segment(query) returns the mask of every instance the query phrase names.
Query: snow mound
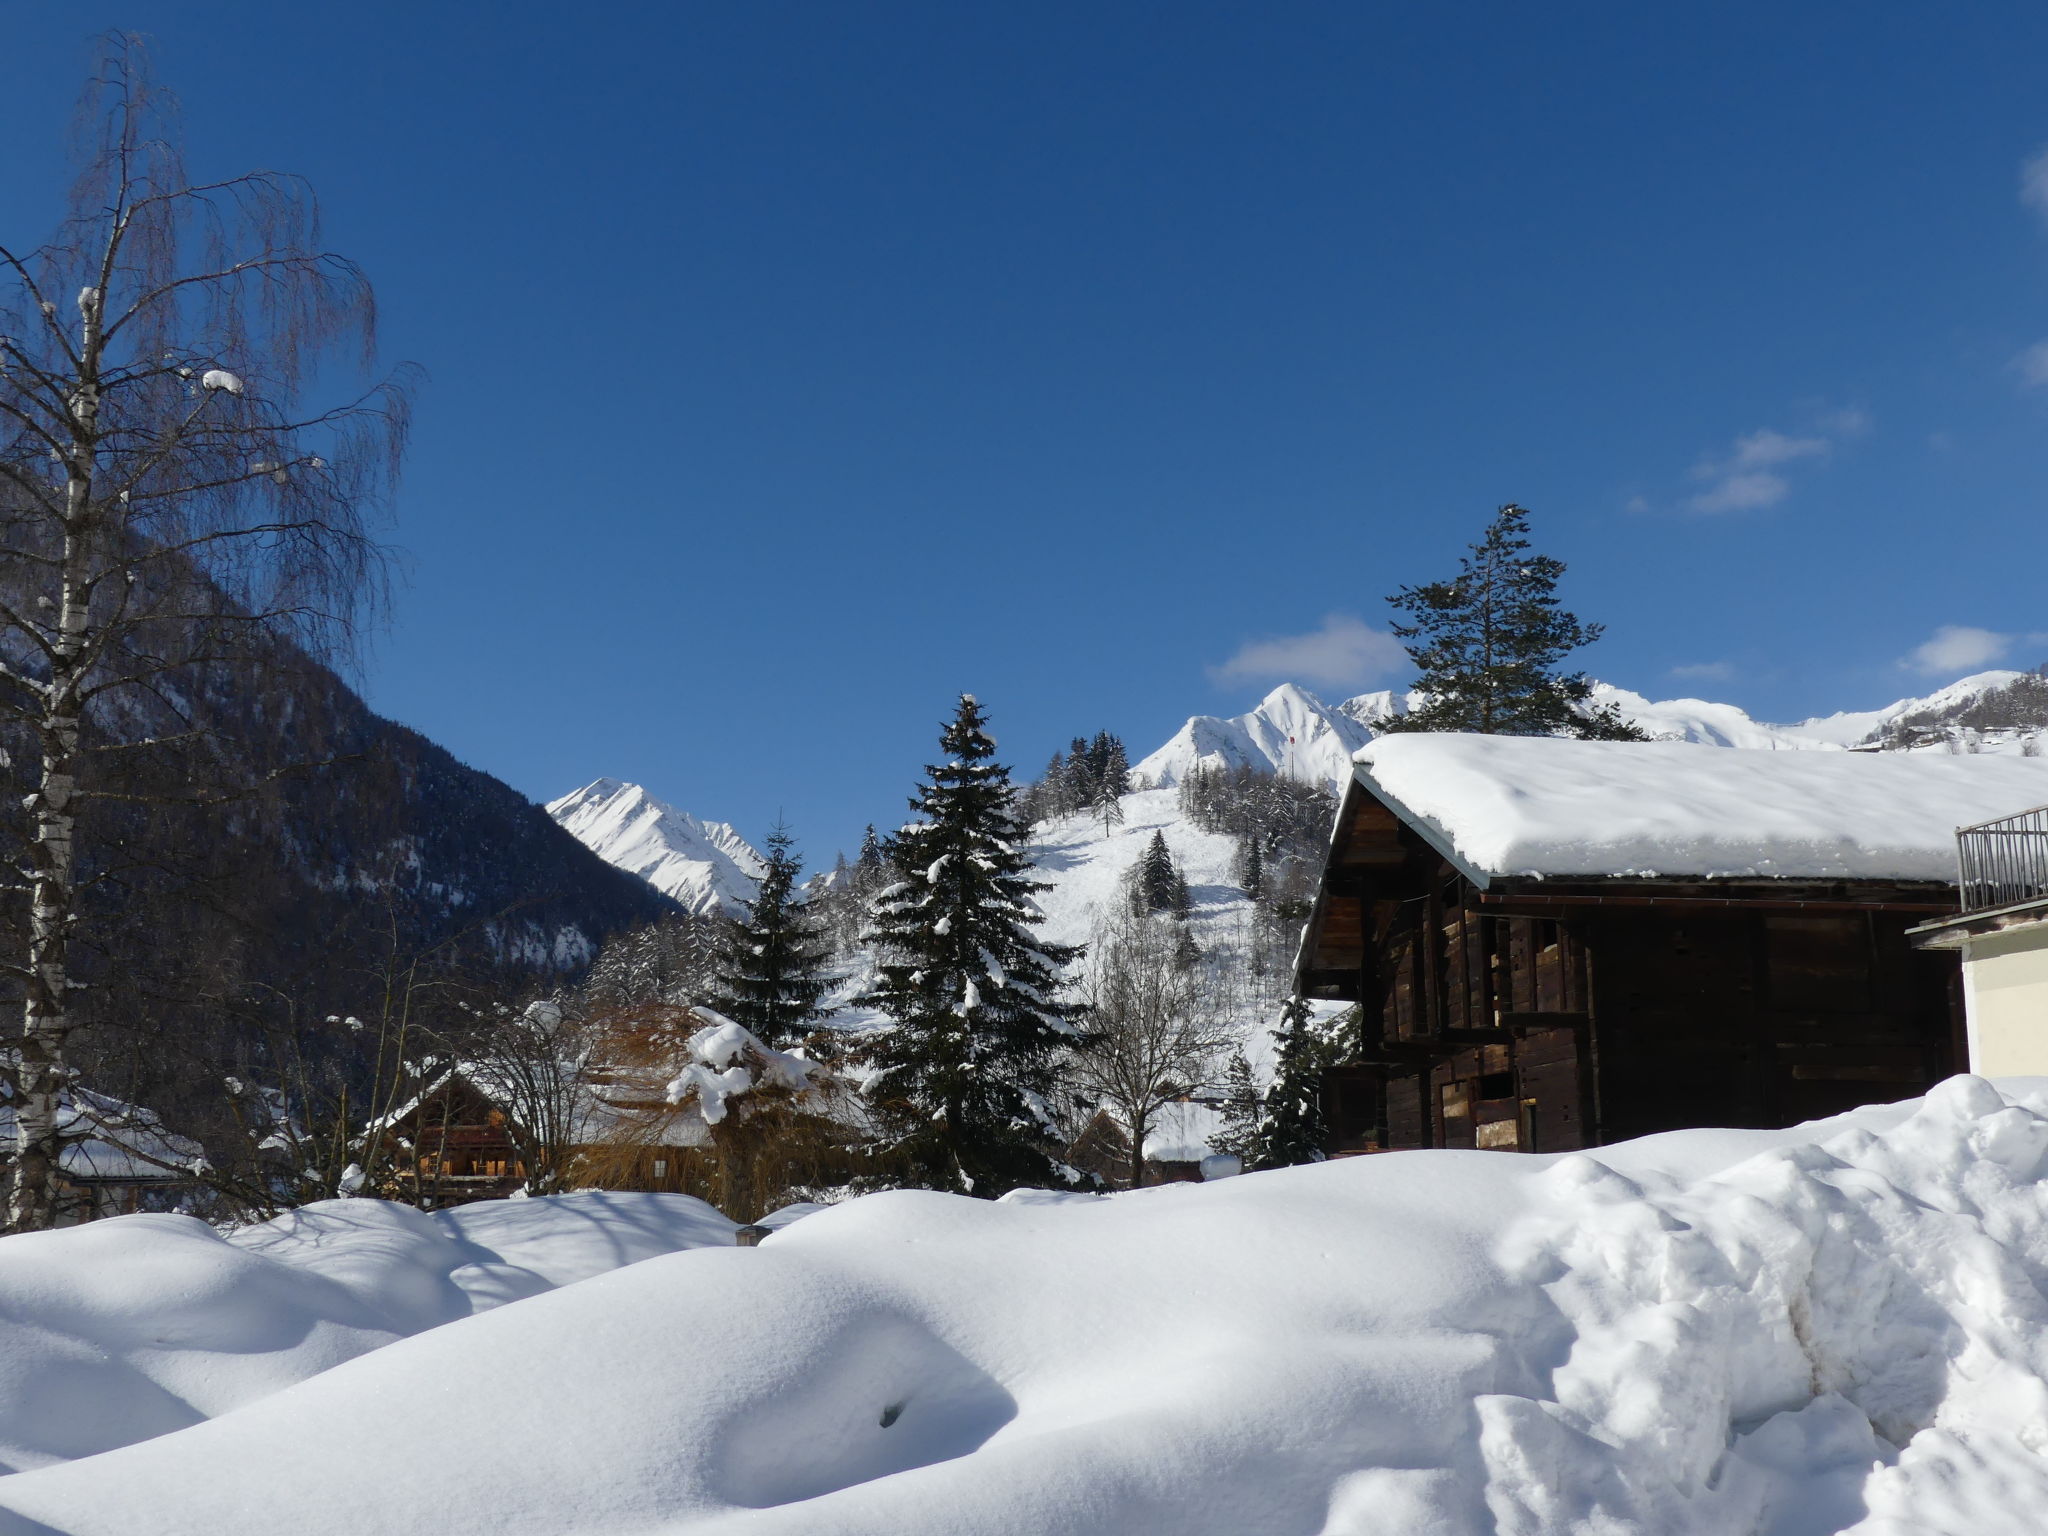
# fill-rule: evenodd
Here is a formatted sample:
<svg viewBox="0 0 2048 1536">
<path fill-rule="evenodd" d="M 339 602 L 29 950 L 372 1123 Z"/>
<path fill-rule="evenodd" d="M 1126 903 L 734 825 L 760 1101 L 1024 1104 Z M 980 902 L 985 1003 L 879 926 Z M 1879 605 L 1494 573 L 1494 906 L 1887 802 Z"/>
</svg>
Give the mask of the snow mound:
<svg viewBox="0 0 2048 1536">
<path fill-rule="evenodd" d="M 654 798 L 642 787 L 611 779 L 601 779 L 547 804 L 546 811 L 558 824 L 610 864 L 642 877 L 693 913 L 738 915 L 755 896 L 766 868 L 758 852 L 728 823 L 704 821 Z"/>
<path fill-rule="evenodd" d="M 1626 743 L 1419 733 L 1382 738 L 1357 754 L 1361 773 L 1374 789 L 1415 817 L 1432 839 L 1479 877 L 1517 875 L 1881 878 L 1953 882 L 1956 828 L 2048 802 L 2048 759 L 1937 754 L 1756 751 L 1670 742 Z"/>
<path fill-rule="evenodd" d="M 700 1201 L 681 1195 L 591 1193 L 564 1197 L 483 1203 L 434 1214 L 373 1200 L 327 1200 L 224 1237 L 202 1221 L 168 1214 L 130 1216 L 0 1240 L 0 1468 L 11 1471 L 83 1457 L 177 1430 L 268 1396 L 395 1340 L 658 1254 L 731 1241 L 734 1224 Z"/>
<path fill-rule="evenodd" d="M 297 1536 L 417 1529 L 530 1536 L 631 1531 L 1176 1536 L 1592 1533 L 1997 1536 L 2037 1531 L 2048 1479 L 2048 1081 L 1958 1079 L 1917 1100 L 1779 1132 L 1687 1131 L 1575 1155 L 1411 1151 L 1117 1196 L 981 1201 L 905 1191 L 818 1211 L 752 1249 L 715 1248 L 652 1259 L 395 1342 L 236 1413 L 105 1454 L 0 1480 L 0 1531 L 268 1533 L 286 1510 Z M 223 1303 L 193 1293 L 190 1315 L 228 1326 Z"/>
</svg>

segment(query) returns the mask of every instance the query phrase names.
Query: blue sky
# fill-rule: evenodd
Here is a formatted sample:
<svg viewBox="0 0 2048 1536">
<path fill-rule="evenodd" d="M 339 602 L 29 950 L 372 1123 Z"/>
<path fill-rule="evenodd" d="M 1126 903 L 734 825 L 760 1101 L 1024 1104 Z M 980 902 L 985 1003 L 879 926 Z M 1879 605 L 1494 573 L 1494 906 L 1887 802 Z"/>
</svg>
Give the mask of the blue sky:
<svg viewBox="0 0 2048 1536">
<path fill-rule="evenodd" d="M 1331 697 L 1407 680 L 1375 637 L 1395 586 L 1444 574 L 1502 500 L 1534 508 L 1540 546 L 1569 562 L 1568 604 L 1609 629 L 1584 665 L 1626 687 L 1731 699 L 1770 719 L 1877 704 L 1992 662 L 2048 658 L 2048 519 L 2048 172 L 2027 169 L 2048 142 L 2048 12 L 2037 6 L 928 4 L 197 4 L 7 1 L 0 64 L 0 226 L 10 244 L 48 231 L 61 182 L 62 131 L 90 32 L 114 24 L 153 34 L 160 75 L 183 95 L 195 170 L 299 170 L 323 195 L 330 243 L 363 263 L 379 289 L 386 351 L 430 371 L 396 528 L 408 575 L 365 682 L 372 702 L 539 799 L 612 774 L 757 837 L 784 813 L 815 860 L 895 816 L 957 690 L 983 696 L 1008 756 L 1029 772 L 1072 734 L 1114 728 L 1142 753 L 1191 713 L 1242 710 L 1287 670 Z"/>
</svg>

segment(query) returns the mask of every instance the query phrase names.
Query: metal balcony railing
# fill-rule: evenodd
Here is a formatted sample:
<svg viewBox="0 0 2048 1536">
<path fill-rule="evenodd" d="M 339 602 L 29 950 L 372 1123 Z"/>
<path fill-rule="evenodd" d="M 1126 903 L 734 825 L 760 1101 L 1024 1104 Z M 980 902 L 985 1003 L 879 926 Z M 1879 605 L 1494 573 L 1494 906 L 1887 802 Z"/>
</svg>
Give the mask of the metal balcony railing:
<svg viewBox="0 0 2048 1536">
<path fill-rule="evenodd" d="M 1961 910 L 1966 914 L 2048 898 L 2048 805 L 1957 830 Z"/>
</svg>

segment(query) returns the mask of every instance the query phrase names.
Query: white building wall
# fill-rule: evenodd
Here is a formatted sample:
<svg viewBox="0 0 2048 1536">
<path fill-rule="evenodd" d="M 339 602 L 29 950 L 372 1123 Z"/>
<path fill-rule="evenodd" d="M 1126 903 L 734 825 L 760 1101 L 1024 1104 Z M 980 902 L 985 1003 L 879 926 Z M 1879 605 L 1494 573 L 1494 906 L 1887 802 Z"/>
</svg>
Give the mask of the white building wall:
<svg viewBox="0 0 2048 1536">
<path fill-rule="evenodd" d="M 1971 1070 L 1983 1076 L 2048 1076 L 2048 920 L 1969 939 L 1962 952 Z"/>
</svg>

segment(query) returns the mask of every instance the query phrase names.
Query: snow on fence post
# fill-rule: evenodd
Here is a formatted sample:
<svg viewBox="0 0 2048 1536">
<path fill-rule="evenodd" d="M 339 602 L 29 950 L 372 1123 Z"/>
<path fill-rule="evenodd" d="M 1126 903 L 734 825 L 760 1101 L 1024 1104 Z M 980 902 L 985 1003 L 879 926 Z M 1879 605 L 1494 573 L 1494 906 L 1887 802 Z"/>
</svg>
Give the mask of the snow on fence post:
<svg viewBox="0 0 2048 1536">
<path fill-rule="evenodd" d="M 738 1247 L 755 1247 L 774 1230 L 764 1225 L 750 1224 L 738 1227 L 734 1233 L 734 1242 Z"/>
</svg>

